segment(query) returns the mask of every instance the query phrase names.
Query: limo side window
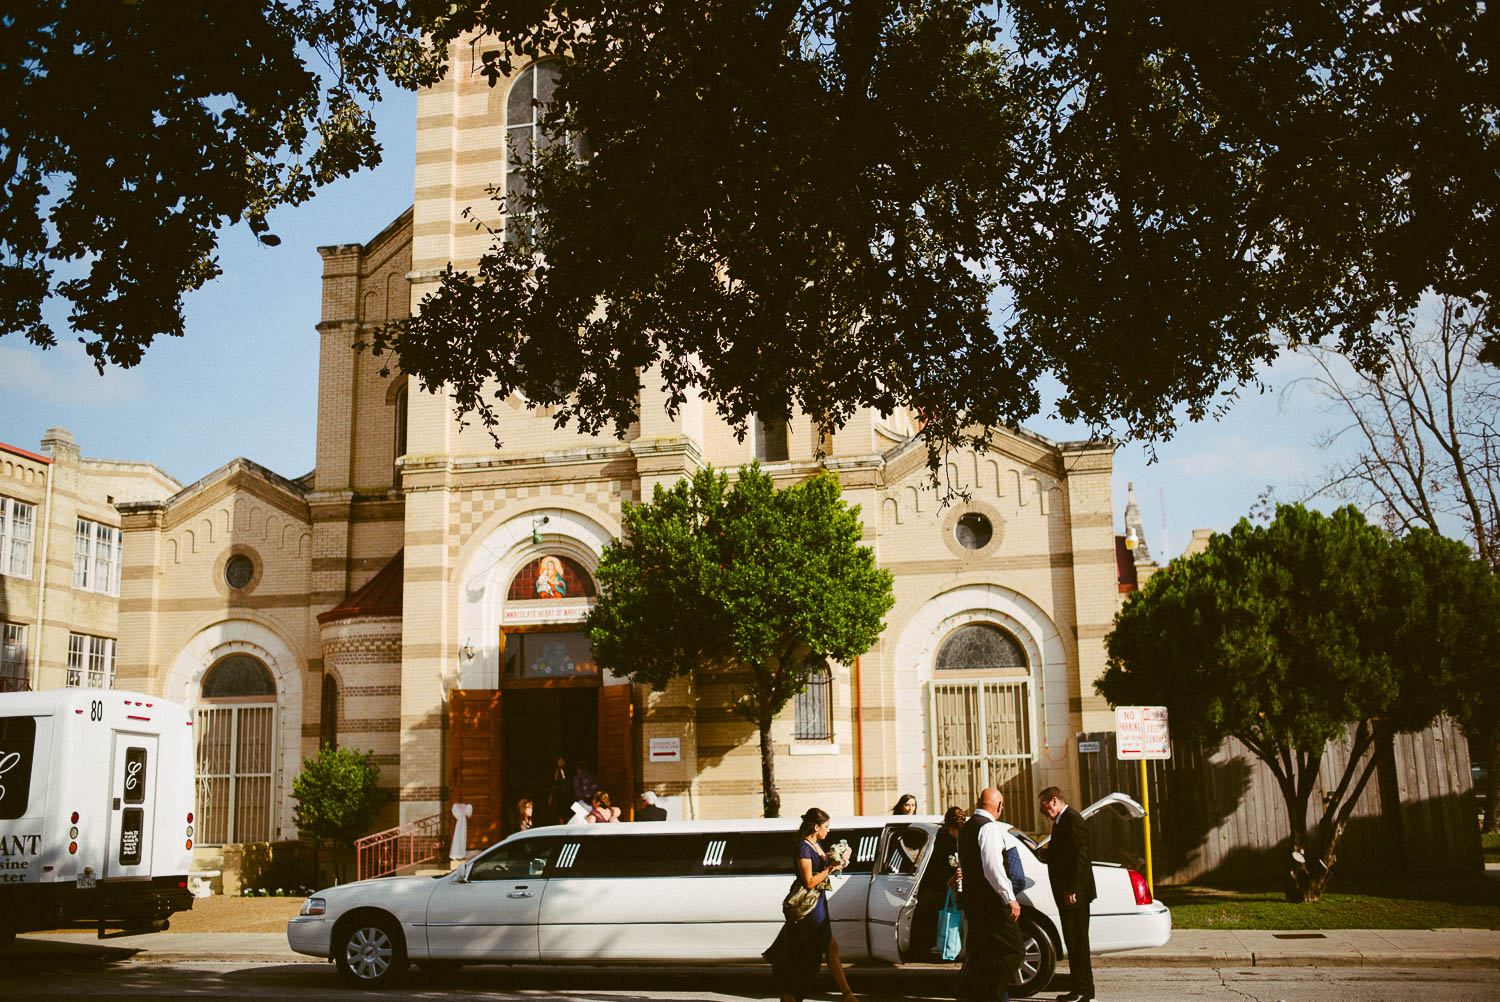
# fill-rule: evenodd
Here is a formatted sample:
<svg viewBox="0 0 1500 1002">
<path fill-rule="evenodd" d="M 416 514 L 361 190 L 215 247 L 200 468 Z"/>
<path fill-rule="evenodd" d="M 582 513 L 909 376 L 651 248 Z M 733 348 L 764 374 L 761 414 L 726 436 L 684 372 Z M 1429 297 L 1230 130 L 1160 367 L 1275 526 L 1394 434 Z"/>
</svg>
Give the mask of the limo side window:
<svg viewBox="0 0 1500 1002">
<path fill-rule="evenodd" d="M 725 872 L 741 875 L 764 874 L 791 875 L 796 854 L 796 834 L 791 831 L 776 832 L 749 832 L 740 834 L 735 842 L 731 863 Z M 832 830 L 826 844 L 830 846 L 842 840 L 849 844 L 852 852 L 850 861 L 844 872 L 848 874 L 871 873 L 876 858 L 880 829 Z"/>
<path fill-rule="evenodd" d="M 796 836 L 794 831 L 748 832 L 739 834 L 734 840 L 730 863 L 724 872 L 736 875 L 760 875 L 771 874 L 792 876 L 796 850 Z"/>
<path fill-rule="evenodd" d="M 928 841 L 928 833 L 921 828 L 904 826 L 890 826 L 880 873 L 908 875 L 916 873 L 921 854 Z"/>
<path fill-rule="evenodd" d="M 725 835 L 689 834 L 611 835 L 570 840 L 569 846 L 578 845 L 576 855 L 564 870 L 565 857 L 559 857 L 559 872 L 566 872 L 569 876 L 601 878 L 686 876 L 724 872 L 724 859 L 728 840 Z"/>
<path fill-rule="evenodd" d="M 484 881 L 539 877 L 544 874 L 560 840 L 532 838 L 519 840 L 499 846 L 477 859 L 470 869 L 468 880 L 473 881 Z"/>
<path fill-rule="evenodd" d="M 851 859 L 843 873 L 850 874 L 869 873 L 873 872 L 881 832 L 879 828 L 852 830 L 832 830 L 826 844 L 831 846 L 842 840 L 847 842 L 851 848 Z"/>
</svg>

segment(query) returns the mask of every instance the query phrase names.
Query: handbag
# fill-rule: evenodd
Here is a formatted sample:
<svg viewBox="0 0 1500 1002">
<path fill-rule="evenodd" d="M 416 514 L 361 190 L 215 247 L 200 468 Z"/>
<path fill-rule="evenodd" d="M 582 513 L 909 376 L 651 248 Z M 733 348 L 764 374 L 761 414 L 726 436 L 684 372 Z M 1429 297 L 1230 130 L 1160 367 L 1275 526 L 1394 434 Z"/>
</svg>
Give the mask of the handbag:
<svg viewBox="0 0 1500 1002">
<path fill-rule="evenodd" d="M 782 911 L 787 922 L 796 924 L 812 912 L 818 903 L 821 892 L 829 885 L 826 879 L 816 887 L 809 888 L 800 877 L 795 879 L 789 891 L 782 902 Z"/>
<path fill-rule="evenodd" d="M 938 932 L 934 948 L 944 961 L 955 960 L 959 955 L 962 945 L 962 913 L 958 907 L 954 891 L 950 888 L 947 892 L 944 905 L 938 916 Z"/>
</svg>

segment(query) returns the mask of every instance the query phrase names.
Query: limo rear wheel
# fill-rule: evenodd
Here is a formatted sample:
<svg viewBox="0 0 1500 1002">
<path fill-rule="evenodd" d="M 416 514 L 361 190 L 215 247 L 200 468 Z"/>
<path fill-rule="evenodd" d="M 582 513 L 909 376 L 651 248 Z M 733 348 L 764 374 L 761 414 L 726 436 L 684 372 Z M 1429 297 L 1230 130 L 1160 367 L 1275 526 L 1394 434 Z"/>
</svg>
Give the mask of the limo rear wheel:
<svg viewBox="0 0 1500 1002">
<path fill-rule="evenodd" d="M 1029 996 L 1046 990 L 1055 973 L 1057 955 L 1050 937 L 1032 918 L 1023 915 L 1017 922 L 1024 950 L 1021 966 L 1012 985 L 1011 994 L 1015 996 Z"/>
<path fill-rule="evenodd" d="M 404 941 L 398 925 L 390 916 L 377 912 L 367 912 L 352 916 L 341 923 L 334 937 L 333 951 L 337 969 L 344 978 L 364 987 L 386 987 L 398 981 L 407 970 L 408 962 Z"/>
</svg>

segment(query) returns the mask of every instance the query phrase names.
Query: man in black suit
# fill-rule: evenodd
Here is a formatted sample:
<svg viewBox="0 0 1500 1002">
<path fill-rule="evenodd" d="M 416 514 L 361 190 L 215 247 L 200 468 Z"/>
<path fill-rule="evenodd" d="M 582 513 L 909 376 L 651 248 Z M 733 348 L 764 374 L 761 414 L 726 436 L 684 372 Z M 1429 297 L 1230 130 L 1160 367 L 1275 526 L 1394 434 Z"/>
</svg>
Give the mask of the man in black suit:
<svg viewBox="0 0 1500 1002">
<path fill-rule="evenodd" d="M 634 820 L 644 822 L 657 822 L 667 820 L 667 811 L 656 803 L 657 799 L 653 791 L 647 790 L 641 796 L 641 806 L 635 815 Z"/>
<path fill-rule="evenodd" d="M 1024 949 L 1016 922 L 1021 910 L 1004 866 L 1004 827 L 996 822 L 1004 800 L 997 788 L 984 789 L 974 812 L 958 833 L 958 852 L 963 880 L 962 906 L 968 922 L 966 959 L 959 984 L 959 998 L 968 1002 L 1009 1002 L 1008 988 L 1024 959 Z"/>
<path fill-rule="evenodd" d="M 1094 997 L 1095 990 L 1092 972 L 1089 938 L 1089 904 L 1096 896 L 1092 862 L 1092 852 L 1087 823 L 1081 814 L 1066 803 L 1060 788 L 1052 785 L 1039 794 L 1040 809 L 1053 821 L 1053 832 L 1046 849 L 1046 859 L 1052 892 L 1058 908 L 1072 980 L 1073 992 L 1059 998 L 1070 1002 L 1086 1002 Z"/>
</svg>

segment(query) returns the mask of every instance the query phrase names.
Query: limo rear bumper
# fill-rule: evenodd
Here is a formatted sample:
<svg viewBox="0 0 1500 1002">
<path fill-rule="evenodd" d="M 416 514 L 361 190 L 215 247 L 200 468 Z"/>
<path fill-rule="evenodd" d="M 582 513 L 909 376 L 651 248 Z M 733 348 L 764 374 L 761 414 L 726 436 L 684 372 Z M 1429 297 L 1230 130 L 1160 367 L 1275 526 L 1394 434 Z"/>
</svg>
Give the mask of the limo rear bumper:
<svg viewBox="0 0 1500 1002">
<path fill-rule="evenodd" d="M 1090 927 L 1091 953 L 1101 954 L 1164 946 L 1171 936 L 1171 914 L 1167 905 L 1154 901 L 1149 905 L 1140 907 L 1137 911 L 1124 914 L 1091 916 Z"/>
<path fill-rule="evenodd" d="M 294 917 L 288 921 L 287 936 L 289 946 L 294 952 L 324 958 L 330 956 L 330 947 L 332 924 L 321 916 Z"/>
</svg>

